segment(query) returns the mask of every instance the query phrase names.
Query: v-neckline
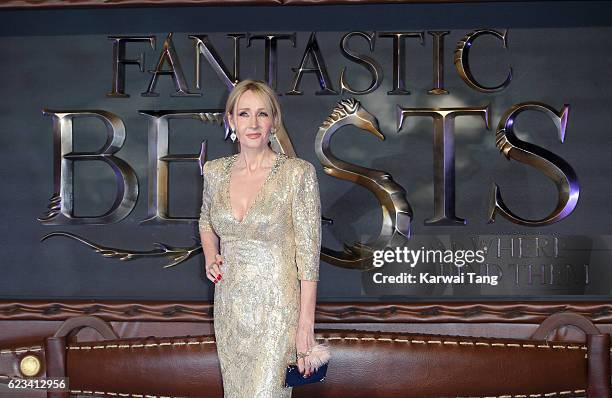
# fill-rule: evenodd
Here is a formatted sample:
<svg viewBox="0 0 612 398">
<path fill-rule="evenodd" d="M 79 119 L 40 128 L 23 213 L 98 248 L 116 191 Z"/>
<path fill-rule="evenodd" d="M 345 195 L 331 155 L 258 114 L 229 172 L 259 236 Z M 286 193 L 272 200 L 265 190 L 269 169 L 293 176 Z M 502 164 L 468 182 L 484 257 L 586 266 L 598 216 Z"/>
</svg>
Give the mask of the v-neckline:
<svg viewBox="0 0 612 398">
<path fill-rule="evenodd" d="M 252 201 L 246 210 L 244 216 L 243 214 L 242 220 L 238 220 L 235 215 L 234 210 L 232 206 L 231 201 L 230 187 L 232 175 L 232 170 L 238 158 L 238 154 L 235 154 L 229 163 L 228 168 L 227 177 L 227 181 L 225 186 L 226 200 L 231 217 L 234 222 L 241 224 L 246 220 L 259 198 L 261 193 L 264 189 L 271 178 L 279 162 L 281 154 L 280 153 L 276 153 L 275 159 L 267 175 Z"/>
</svg>

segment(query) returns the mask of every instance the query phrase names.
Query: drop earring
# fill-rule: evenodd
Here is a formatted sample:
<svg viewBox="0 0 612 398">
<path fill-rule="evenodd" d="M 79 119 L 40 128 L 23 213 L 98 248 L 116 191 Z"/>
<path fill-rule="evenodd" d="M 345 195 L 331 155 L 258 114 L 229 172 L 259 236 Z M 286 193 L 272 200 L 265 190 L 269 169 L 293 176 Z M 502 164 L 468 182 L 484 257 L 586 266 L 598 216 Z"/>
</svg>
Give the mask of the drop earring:
<svg viewBox="0 0 612 398">
<path fill-rule="evenodd" d="M 236 142 L 236 138 L 237 138 L 235 131 L 232 129 L 231 128 L 230 138 L 234 143 Z"/>
</svg>

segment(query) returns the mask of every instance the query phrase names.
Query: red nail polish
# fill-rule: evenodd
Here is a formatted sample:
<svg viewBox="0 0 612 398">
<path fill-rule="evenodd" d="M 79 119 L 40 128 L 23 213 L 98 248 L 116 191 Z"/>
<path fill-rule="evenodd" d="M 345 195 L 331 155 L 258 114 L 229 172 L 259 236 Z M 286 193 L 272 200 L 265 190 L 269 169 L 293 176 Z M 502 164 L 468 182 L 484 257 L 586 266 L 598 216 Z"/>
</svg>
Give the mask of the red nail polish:
<svg viewBox="0 0 612 398">
<path fill-rule="evenodd" d="M 217 281 L 218 279 L 220 281 L 222 277 L 220 273 L 217 277 Z"/>
</svg>

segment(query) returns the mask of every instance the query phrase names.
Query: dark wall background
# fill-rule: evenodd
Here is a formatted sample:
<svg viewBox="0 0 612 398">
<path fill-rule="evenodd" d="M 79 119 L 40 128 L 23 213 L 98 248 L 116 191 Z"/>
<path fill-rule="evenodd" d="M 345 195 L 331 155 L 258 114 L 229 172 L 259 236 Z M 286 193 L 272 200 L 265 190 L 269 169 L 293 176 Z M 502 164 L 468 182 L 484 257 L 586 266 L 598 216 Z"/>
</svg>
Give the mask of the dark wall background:
<svg viewBox="0 0 612 398">
<path fill-rule="evenodd" d="M 209 284 L 201 274 L 201 255 L 171 269 L 163 269 L 164 260 L 137 260 L 126 262 L 104 258 L 79 243 L 59 237 L 40 243 L 40 237 L 54 230 L 69 231 L 110 247 L 149 250 L 154 241 L 188 247 L 197 229 L 193 226 L 139 226 L 146 214 L 147 170 L 147 119 L 137 112 L 144 109 L 201 109 L 222 107 L 226 91 L 206 63 L 203 67 L 203 97 L 175 98 L 170 78 L 160 77 L 157 98 L 141 97 L 150 77 L 128 66 L 126 90 L 130 99 L 105 98 L 111 86 L 111 35 L 156 35 L 157 45 L 155 52 L 140 45 L 128 45 L 129 57 L 146 49 L 147 69 L 153 68 L 167 32 L 174 32 L 174 43 L 193 90 L 193 49 L 188 34 L 207 33 L 228 64 L 232 49 L 226 32 L 297 32 L 297 48 L 279 43 L 279 93 L 291 90 L 292 68 L 298 66 L 310 33 L 315 30 L 335 89 L 339 88 L 340 71 L 346 65 L 351 84 L 360 89 L 368 85 L 369 75 L 341 55 L 337 44 L 347 31 L 452 30 L 446 41 L 446 86 L 450 96 L 430 96 L 432 41 L 427 34 L 424 48 L 413 41 L 407 41 L 407 84 L 412 96 L 387 96 L 391 83 L 391 40 L 378 38 L 373 56 L 382 64 L 385 78 L 378 91 L 358 98 L 379 120 L 386 142 L 349 128 L 335 136 L 333 147 L 339 157 L 388 172 L 406 189 L 415 214 L 413 231 L 416 237 L 431 236 L 447 241 L 467 235 L 550 236 L 585 239 L 593 249 L 574 261 L 597 264 L 590 284 L 579 289 L 522 289 L 508 282 L 503 287 L 480 290 L 444 289 L 407 292 L 410 300 L 435 297 L 514 298 L 523 294 L 535 299 L 571 294 L 571 299 L 609 298 L 608 252 L 610 245 L 609 189 L 612 109 L 610 4 L 606 2 L 517 2 L 497 3 L 282 7 L 129 8 L 65 10 L 1 11 L 0 37 L 4 58 L 0 80 L 3 96 L 0 102 L 1 207 L 0 242 L 0 298 L 36 299 L 89 298 L 175 300 L 209 300 Z M 129 162 L 139 177 L 140 196 L 135 211 L 118 224 L 99 226 L 43 226 L 35 219 L 42 214 L 52 193 L 52 119 L 41 114 L 42 109 L 103 109 L 118 114 L 126 124 L 127 138 L 118 156 Z M 555 189 L 548 179 L 530 168 L 504 160 L 495 147 L 494 130 L 505 108 L 523 101 L 542 101 L 558 109 L 565 103 L 572 105 L 565 144 L 559 144 L 553 125 L 541 115 L 522 115 L 516 129 L 521 137 L 555 152 L 574 167 L 581 181 L 581 201 L 572 216 L 555 225 L 536 229 L 516 226 L 502 219 L 490 226 L 485 223 L 490 186 L 494 181 L 501 185 L 506 202 L 528 217 L 546 214 L 554 204 Z M 380 225 L 378 205 L 369 191 L 324 175 L 313 150 L 315 132 L 341 96 L 314 96 L 318 86 L 312 76 L 305 77 L 301 86 L 304 96 L 281 96 L 286 126 L 298 155 L 318 166 L 324 215 L 334 219 L 334 227 L 325 227 L 324 244 L 333 248 L 375 235 Z M 434 228 L 422 225 L 433 213 L 431 120 L 411 119 L 400 133 L 396 133 L 395 106 L 420 107 L 480 106 L 491 103 L 492 125 L 489 131 L 478 118 L 460 118 L 457 122 L 457 214 L 470 222 L 466 227 Z M 481 94 L 465 86 L 451 63 L 456 41 L 470 31 L 486 27 L 509 30 L 507 52 L 494 39 L 482 38 L 473 50 L 473 71 L 486 83 L 496 83 L 505 76 L 508 65 L 514 67 L 514 80 L 506 90 L 493 94 Z M 75 203 L 76 215 L 99 214 L 111 205 L 115 187 L 112 173 L 106 165 L 82 162 L 76 166 Z M 221 130 L 188 120 L 173 122 L 170 148 L 173 153 L 196 153 L 203 138 L 209 139 L 209 159 L 231 154 L 231 144 L 222 140 Z M 195 163 L 171 165 L 170 203 L 172 216 L 197 216 L 201 184 Z M 363 295 L 360 273 L 321 263 L 320 300 L 387 300 L 383 295 Z M 104 131 L 97 120 L 80 120 L 75 123 L 75 151 L 97 150 L 104 141 Z M 263 78 L 263 43 L 257 42 L 247 49 L 242 41 L 241 77 Z M 368 53 L 365 43 L 355 39 L 353 49 Z"/>
</svg>

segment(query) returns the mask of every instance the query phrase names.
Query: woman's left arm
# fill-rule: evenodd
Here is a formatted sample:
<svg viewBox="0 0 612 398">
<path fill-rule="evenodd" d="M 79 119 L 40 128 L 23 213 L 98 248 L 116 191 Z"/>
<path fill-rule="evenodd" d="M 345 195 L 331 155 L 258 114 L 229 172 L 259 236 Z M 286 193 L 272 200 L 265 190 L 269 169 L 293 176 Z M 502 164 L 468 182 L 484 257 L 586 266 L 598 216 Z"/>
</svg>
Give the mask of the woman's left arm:
<svg viewBox="0 0 612 398">
<path fill-rule="evenodd" d="M 314 336 L 314 320 L 316 301 L 316 297 L 317 281 L 302 280 L 300 283 L 301 287 L 300 300 L 300 309 L 297 333 L 296 336 L 296 351 L 305 353 L 312 349 L 316 342 Z M 309 364 L 308 360 L 298 360 L 298 370 L 306 376 L 308 376 L 315 370 Z"/>
<path fill-rule="evenodd" d="M 306 354 L 316 343 L 314 337 L 314 320 L 316 301 L 317 282 L 319 273 L 319 269 L 321 238 L 321 216 L 319 191 L 315 168 L 308 162 L 306 167 L 298 181 L 293 198 L 292 212 L 295 235 L 297 272 L 300 283 L 300 305 L 298 325 L 296 333 L 296 350 L 298 354 L 298 368 L 305 376 L 309 376 L 314 370 L 310 365 L 308 359 L 299 358 L 299 353 Z"/>
</svg>

